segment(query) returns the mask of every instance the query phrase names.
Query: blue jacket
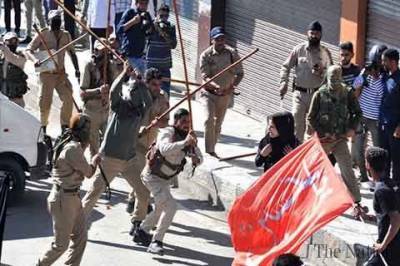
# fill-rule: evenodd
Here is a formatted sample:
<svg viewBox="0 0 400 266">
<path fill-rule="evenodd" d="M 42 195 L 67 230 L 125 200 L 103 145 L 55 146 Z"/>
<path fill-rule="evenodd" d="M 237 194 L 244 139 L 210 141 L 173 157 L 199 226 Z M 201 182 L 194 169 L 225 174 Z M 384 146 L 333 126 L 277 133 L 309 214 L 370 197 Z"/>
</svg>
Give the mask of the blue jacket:
<svg viewBox="0 0 400 266">
<path fill-rule="evenodd" d="M 121 49 L 124 55 L 131 57 L 142 57 L 144 53 L 145 46 L 146 40 L 146 36 L 145 32 L 142 28 L 142 24 L 140 23 L 133 26 L 128 30 L 124 31 L 123 25 L 126 23 L 138 14 L 136 10 L 131 8 L 124 12 L 120 21 L 117 27 L 117 36 L 121 43 Z"/>
<path fill-rule="evenodd" d="M 400 70 L 397 70 L 389 76 L 388 74 L 384 79 L 385 81 L 384 95 L 383 96 L 381 108 L 380 123 L 387 126 L 391 127 L 395 127 L 400 126 Z"/>
</svg>

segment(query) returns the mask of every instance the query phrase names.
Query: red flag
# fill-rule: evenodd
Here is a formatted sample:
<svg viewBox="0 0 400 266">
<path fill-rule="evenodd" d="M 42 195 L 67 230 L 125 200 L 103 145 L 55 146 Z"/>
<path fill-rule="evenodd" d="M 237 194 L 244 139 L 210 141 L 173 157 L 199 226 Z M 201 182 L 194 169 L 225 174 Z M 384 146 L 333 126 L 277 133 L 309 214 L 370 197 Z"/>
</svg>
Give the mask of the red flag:
<svg viewBox="0 0 400 266">
<path fill-rule="evenodd" d="M 341 178 L 336 174 L 317 137 L 315 136 L 283 158 L 271 168 L 244 193 L 236 200 L 229 213 L 229 222 L 233 245 L 237 254 L 232 265 L 271 265 L 273 260 L 282 253 L 296 253 L 304 242 L 317 230 L 344 212 L 353 204 L 353 200 Z"/>
</svg>

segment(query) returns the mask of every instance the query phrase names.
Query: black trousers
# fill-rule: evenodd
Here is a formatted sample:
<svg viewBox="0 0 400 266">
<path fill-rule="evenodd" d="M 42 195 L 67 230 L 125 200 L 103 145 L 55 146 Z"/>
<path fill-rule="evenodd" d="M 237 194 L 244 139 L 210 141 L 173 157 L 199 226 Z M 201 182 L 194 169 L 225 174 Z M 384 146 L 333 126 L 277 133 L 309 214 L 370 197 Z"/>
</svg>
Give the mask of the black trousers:
<svg viewBox="0 0 400 266">
<path fill-rule="evenodd" d="M 74 38 L 75 40 L 75 20 L 65 12 L 64 13 L 64 26 L 65 30 L 69 32 L 73 40 Z M 64 0 L 64 3 L 65 7 L 75 15 L 76 8 L 75 7 L 75 0 Z"/>
<path fill-rule="evenodd" d="M 388 164 L 387 162 L 385 173 L 387 177 L 392 176 L 394 182 L 400 185 L 400 139 L 394 137 L 393 135 L 395 130 L 395 126 L 384 126 L 380 125 L 379 132 L 379 145 L 388 151 L 389 157 Z"/>
<path fill-rule="evenodd" d="M 12 7 L 14 8 L 15 18 L 14 16 L 15 22 L 15 32 L 19 33 L 18 32 L 20 31 L 21 17 L 21 0 L 4 0 L 5 16 L 5 21 L 6 31 L 11 31 L 11 11 Z"/>
<path fill-rule="evenodd" d="M 105 38 L 106 36 L 106 28 L 90 28 L 97 36 L 101 38 Z M 91 43 L 90 49 L 92 53 L 93 51 L 94 42 L 96 41 L 96 38 L 91 35 L 90 37 Z"/>
</svg>

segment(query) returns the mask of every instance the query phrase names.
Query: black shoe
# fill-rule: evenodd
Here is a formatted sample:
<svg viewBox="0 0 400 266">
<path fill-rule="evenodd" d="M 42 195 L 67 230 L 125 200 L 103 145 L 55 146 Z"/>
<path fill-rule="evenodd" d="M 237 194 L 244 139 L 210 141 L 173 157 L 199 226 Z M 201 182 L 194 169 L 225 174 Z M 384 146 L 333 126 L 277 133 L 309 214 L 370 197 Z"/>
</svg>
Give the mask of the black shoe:
<svg viewBox="0 0 400 266">
<path fill-rule="evenodd" d="M 130 215 L 134 210 L 135 202 L 135 200 L 131 200 L 133 201 L 128 201 L 126 209 L 126 213 L 127 211 Z"/>
<path fill-rule="evenodd" d="M 163 243 L 160 241 L 154 240 L 156 241 L 152 241 L 148 247 L 147 252 L 160 255 L 164 255 Z"/>
<path fill-rule="evenodd" d="M 140 227 L 141 221 L 133 221 L 132 224 L 132 226 L 129 233 L 132 237 L 133 236 L 135 235 L 135 231 Z"/>
<path fill-rule="evenodd" d="M 207 152 L 209 155 L 218 159 L 220 159 L 220 157 L 214 152 Z"/>
<path fill-rule="evenodd" d="M 68 128 L 68 126 L 66 125 L 61 125 L 61 135 L 63 135 Z"/>
<path fill-rule="evenodd" d="M 153 210 L 153 208 L 151 204 L 149 204 L 147 210 L 147 214 L 151 213 Z"/>
<path fill-rule="evenodd" d="M 26 36 L 25 38 L 20 41 L 20 44 L 27 44 L 31 42 L 32 40 L 32 38 L 30 36 Z"/>
<path fill-rule="evenodd" d="M 139 228 L 135 231 L 135 233 L 133 238 L 133 242 L 146 246 L 149 246 L 151 242 L 152 238 L 152 235 L 144 231 L 143 229 Z"/>
</svg>

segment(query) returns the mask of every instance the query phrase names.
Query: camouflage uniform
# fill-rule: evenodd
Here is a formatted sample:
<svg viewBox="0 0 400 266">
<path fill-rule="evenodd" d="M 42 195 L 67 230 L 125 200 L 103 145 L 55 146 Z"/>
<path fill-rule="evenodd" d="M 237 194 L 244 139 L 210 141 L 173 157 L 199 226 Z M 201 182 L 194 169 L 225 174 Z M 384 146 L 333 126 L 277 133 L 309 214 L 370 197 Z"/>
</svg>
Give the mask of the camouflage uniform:
<svg viewBox="0 0 400 266">
<path fill-rule="evenodd" d="M 308 121 L 308 133 L 311 134 L 314 130 L 321 139 L 322 146 L 327 153 L 332 152 L 338 163 L 344 181 L 351 193 L 355 202 L 361 201 L 360 191 L 352 167 L 352 162 L 351 157 L 347 143 L 347 132 L 350 130 L 355 130 L 361 118 L 362 113 L 357 100 L 353 92 L 348 89 L 345 84 L 341 83 L 341 71 L 340 66 L 331 66 L 328 70 L 328 84 L 322 86 L 313 96 L 307 119 Z"/>
</svg>

